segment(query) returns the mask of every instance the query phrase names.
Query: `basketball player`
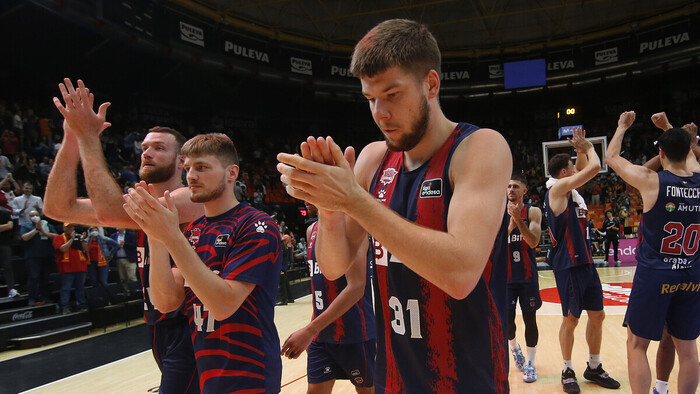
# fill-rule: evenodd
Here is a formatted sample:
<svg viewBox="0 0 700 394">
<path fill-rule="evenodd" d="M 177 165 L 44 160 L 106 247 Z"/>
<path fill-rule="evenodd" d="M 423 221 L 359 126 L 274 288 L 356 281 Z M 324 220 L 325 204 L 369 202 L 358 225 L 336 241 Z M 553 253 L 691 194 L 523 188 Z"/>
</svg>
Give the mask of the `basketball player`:
<svg viewBox="0 0 700 394">
<path fill-rule="evenodd" d="M 554 272 L 562 307 L 563 318 L 559 334 L 559 338 L 564 364 L 561 380 L 566 393 L 580 393 L 571 358 L 574 340 L 574 331 L 578 323 L 582 310 L 586 310 L 588 317 L 586 336 L 590 355 L 584 377 L 606 388 L 618 389 L 621 385 L 603 370 L 600 360 L 600 351 L 602 339 L 602 327 L 605 314 L 603 308 L 603 297 L 601 283 L 593 263 L 585 208 L 581 205 L 583 200 L 574 189 L 582 186 L 596 175 L 601 167 L 599 158 L 592 144 L 585 139 L 585 130 L 577 128 L 569 141 L 577 150 L 576 168 L 569 155 L 565 153 L 555 155 L 548 162 L 549 171 L 555 180 L 545 195 L 545 210 L 553 246 L 549 259 Z"/>
<path fill-rule="evenodd" d="M 359 78 L 372 115 L 386 140 L 369 144 L 361 151 L 353 172 L 354 150 L 349 148 L 344 155 L 332 138 L 310 138 L 301 146 L 302 156 L 280 153 L 278 169 L 290 195 L 315 204 L 319 209 L 318 238 L 316 242 L 316 256 L 322 272 L 329 279 L 336 279 L 346 272 L 369 231 L 376 260 L 374 275 L 375 310 L 377 315 L 377 350 L 375 388 L 381 392 L 508 392 L 508 366 L 504 320 L 506 316 L 507 228 L 503 190 L 507 187 L 512 161 L 507 143 L 498 132 L 465 123 L 455 123 L 446 118 L 439 105 L 440 75 L 440 51 L 434 38 L 425 26 L 406 20 L 388 20 L 377 25 L 355 46 L 350 71 Z"/>
<path fill-rule="evenodd" d="M 370 281 L 365 252 L 368 245 L 360 249 L 355 262 L 343 276 L 334 281 L 326 279 L 321 272 L 315 256 L 315 243 L 317 238 L 318 222 L 313 222 L 307 229 L 306 236 L 308 240 L 307 253 L 311 279 L 311 293 L 313 297 L 313 320 L 305 327 L 291 334 L 282 346 L 281 353 L 291 359 L 296 358 L 308 347 L 307 372 L 309 386 L 307 392 L 312 394 L 319 393 L 331 393 L 336 379 L 349 379 L 359 393 L 373 393 L 374 363 L 376 352 L 376 338 Z M 318 211 L 313 204 L 305 203 L 309 216 L 316 216 Z"/>
<path fill-rule="evenodd" d="M 696 340 L 700 333 L 700 267 L 697 263 L 699 256 L 700 213 L 696 209 L 700 204 L 700 165 L 691 150 L 691 142 L 689 134 L 681 128 L 672 128 L 664 132 L 658 140 L 660 162 L 664 170 L 658 173 L 642 166 L 634 165 L 620 156 L 621 145 L 625 132 L 635 121 L 635 112 L 629 111 L 621 114 L 615 134 L 608 147 L 606 162 L 626 182 L 639 190 L 643 200 L 643 216 L 640 240 L 637 250 L 637 266 L 625 320 L 628 333 L 627 347 L 629 379 L 634 392 L 648 392 L 651 385 L 651 373 L 646 353 L 650 340 L 661 340 L 665 325 L 672 338 L 679 358 L 678 393 L 696 393 L 700 377 Z"/>
<path fill-rule="evenodd" d="M 235 198 L 234 188 L 239 172 L 237 152 L 231 140 L 224 134 L 213 133 L 199 135 L 187 141 L 181 149 L 192 201 L 204 203 L 205 215 L 191 223 L 183 235 L 179 228 L 178 210 L 168 191 L 164 193 L 166 207 L 153 197 L 155 189 L 142 181 L 125 196 L 124 208 L 148 236 L 151 261 L 150 274 L 152 301 L 160 311 L 176 311 L 184 302 L 194 348 L 201 391 L 205 393 L 255 392 L 276 393 L 280 391 L 281 367 L 279 338 L 273 321 L 275 300 L 281 269 L 281 236 L 274 220 L 268 215 Z M 171 268 L 170 255 L 177 266 Z"/>
<path fill-rule="evenodd" d="M 68 78 L 59 86 L 65 105 L 56 97 L 54 103 L 64 117 L 64 138 L 47 182 L 44 211 L 49 216 L 57 220 L 109 227 L 140 228 L 131 220 L 122 207 L 123 201 L 121 189 L 114 180 L 107 166 L 98 135 L 110 124 L 104 120 L 109 103 L 102 104 L 97 114 L 93 110 L 93 96 L 80 79 L 76 90 Z M 161 372 L 160 393 L 184 393 L 199 392 L 199 387 L 192 344 L 188 336 L 188 324 L 182 310 L 164 314 L 157 310 L 150 301 L 148 245 L 143 232 L 137 231 L 138 264 L 144 290 L 144 318 L 151 332 L 153 356 Z M 146 136 L 142 144 L 140 177 L 153 185 L 159 196 L 166 190 L 171 190 L 180 214 L 180 223 L 188 223 L 203 213 L 203 205 L 189 201 L 189 191 L 181 185 L 183 158 L 178 154 L 185 138 L 175 130 L 163 127 L 154 127 Z M 77 197 L 77 167 L 81 160 L 85 176 L 89 199 Z"/>
<path fill-rule="evenodd" d="M 523 380 L 527 383 L 537 381 L 537 372 L 535 364 L 535 357 L 539 334 L 536 319 L 536 311 L 541 307 L 542 303 L 539 292 L 539 286 L 536 261 L 534 248 L 538 245 L 541 233 L 541 221 L 542 215 L 540 209 L 523 203 L 523 197 L 527 190 L 525 177 L 520 174 L 514 174 L 511 178 L 507 191 L 509 221 L 508 250 L 509 254 L 508 281 L 509 316 L 508 337 L 516 368 L 523 372 Z M 515 338 L 516 331 L 515 318 L 518 299 L 520 299 L 520 305 L 525 326 L 526 349 L 527 359 L 523 355 L 521 347 Z"/>
</svg>

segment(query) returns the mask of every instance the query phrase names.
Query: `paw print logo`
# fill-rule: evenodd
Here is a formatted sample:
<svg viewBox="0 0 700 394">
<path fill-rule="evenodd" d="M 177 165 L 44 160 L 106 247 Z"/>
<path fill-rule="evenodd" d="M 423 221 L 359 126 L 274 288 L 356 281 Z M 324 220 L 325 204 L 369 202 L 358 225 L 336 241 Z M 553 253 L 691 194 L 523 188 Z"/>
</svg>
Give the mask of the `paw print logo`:
<svg viewBox="0 0 700 394">
<path fill-rule="evenodd" d="M 259 233 L 264 233 L 268 225 L 261 221 L 257 221 L 259 222 L 255 223 L 256 231 Z"/>
<path fill-rule="evenodd" d="M 385 193 L 384 190 L 380 190 L 378 194 L 378 198 L 384 198 Z"/>
</svg>

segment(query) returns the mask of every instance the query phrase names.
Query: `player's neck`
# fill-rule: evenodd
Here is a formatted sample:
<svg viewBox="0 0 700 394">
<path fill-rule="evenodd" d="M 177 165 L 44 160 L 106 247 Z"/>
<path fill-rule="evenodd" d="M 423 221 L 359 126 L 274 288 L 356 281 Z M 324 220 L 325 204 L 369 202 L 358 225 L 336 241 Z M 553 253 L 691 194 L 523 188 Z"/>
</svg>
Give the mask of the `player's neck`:
<svg viewBox="0 0 700 394">
<path fill-rule="evenodd" d="M 233 187 L 227 189 L 223 194 L 217 198 L 204 203 L 203 204 L 204 206 L 205 216 L 210 217 L 214 217 L 222 214 L 230 210 L 239 204 L 239 201 L 235 197 L 233 193 Z"/>
<path fill-rule="evenodd" d="M 692 172 L 688 170 L 685 161 L 675 162 L 670 161 L 666 158 L 661 160 L 662 168 L 672 173 L 677 176 L 686 177 L 692 175 Z"/>
<path fill-rule="evenodd" d="M 451 121 L 445 117 L 439 107 L 433 109 L 426 132 L 422 139 L 412 150 L 404 152 L 404 165 L 407 170 L 411 171 L 419 167 L 432 158 L 436 151 L 442 146 L 452 133 L 458 124 Z"/>
</svg>

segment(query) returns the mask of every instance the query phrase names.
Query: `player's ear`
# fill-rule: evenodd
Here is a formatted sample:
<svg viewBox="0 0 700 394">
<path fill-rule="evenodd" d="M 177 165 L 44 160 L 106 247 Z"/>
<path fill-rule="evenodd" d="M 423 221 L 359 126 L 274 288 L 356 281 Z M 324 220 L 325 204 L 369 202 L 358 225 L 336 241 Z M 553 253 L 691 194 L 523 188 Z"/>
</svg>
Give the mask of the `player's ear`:
<svg viewBox="0 0 700 394">
<path fill-rule="evenodd" d="M 228 166 L 226 170 L 228 175 L 228 177 L 231 182 L 235 182 L 237 180 L 239 173 L 240 169 L 238 165 L 233 164 L 229 166 Z"/>
<path fill-rule="evenodd" d="M 181 171 L 183 170 L 184 166 L 185 156 L 181 154 L 178 154 L 176 161 L 176 168 Z"/>
<path fill-rule="evenodd" d="M 435 70 L 431 69 L 427 74 L 425 78 L 425 82 L 427 85 L 427 98 L 430 99 L 437 97 L 439 93 L 440 85 L 440 77 Z"/>
</svg>

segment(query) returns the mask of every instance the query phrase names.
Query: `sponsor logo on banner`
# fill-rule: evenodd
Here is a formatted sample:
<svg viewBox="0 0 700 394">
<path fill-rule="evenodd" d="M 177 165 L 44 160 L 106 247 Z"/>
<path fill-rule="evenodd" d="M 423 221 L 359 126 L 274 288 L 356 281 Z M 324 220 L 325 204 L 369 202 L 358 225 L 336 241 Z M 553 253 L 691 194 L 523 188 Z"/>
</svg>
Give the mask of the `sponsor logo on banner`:
<svg viewBox="0 0 700 394">
<path fill-rule="evenodd" d="M 349 70 L 349 68 L 345 67 L 335 66 L 337 65 L 332 65 L 331 68 L 331 73 L 330 71 L 331 76 L 336 76 L 349 77 L 354 78 L 354 76 Z"/>
<path fill-rule="evenodd" d="M 269 54 L 265 52 L 253 49 L 240 45 L 239 45 L 225 39 L 224 46 L 224 51 L 227 53 L 231 53 L 238 56 L 266 63 L 270 63 Z"/>
<path fill-rule="evenodd" d="M 639 52 L 640 54 L 646 52 L 664 48 L 676 45 L 685 42 L 690 41 L 690 37 L 688 32 L 684 32 L 682 33 L 676 34 L 663 38 L 645 42 L 641 42 Z"/>
<path fill-rule="evenodd" d="M 460 71 L 442 72 L 439 79 L 447 81 L 450 80 L 465 80 L 470 79 L 470 75 L 468 71 L 466 70 L 461 70 L 463 71 Z"/>
<path fill-rule="evenodd" d="M 307 59 L 298 58 L 294 57 L 290 57 L 291 71 L 297 73 L 307 75 L 313 75 L 312 66 L 312 61 Z"/>
<path fill-rule="evenodd" d="M 618 61 L 618 50 L 617 46 L 612 48 L 596 51 L 594 54 L 595 65 L 601 65 L 605 64 L 614 63 Z"/>
<path fill-rule="evenodd" d="M 493 64 L 495 65 L 489 65 L 488 69 L 489 71 L 489 77 L 490 79 L 503 78 L 504 74 L 503 70 L 502 65 L 498 64 Z"/>
<path fill-rule="evenodd" d="M 547 71 L 554 71 L 561 70 L 572 69 L 576 66 L 575 65 L 573 60 L 563 60 L 559 61 L 555 61 L 549 62 L 547 64 Z"/>
<path fill-rule="evenodd" d="M 189 24 L 184 22 L 180 21 L 180 38 L 184 41 L 203 47 L 205 46 L 204 39 L 204 29 Z"/>
</svg>

